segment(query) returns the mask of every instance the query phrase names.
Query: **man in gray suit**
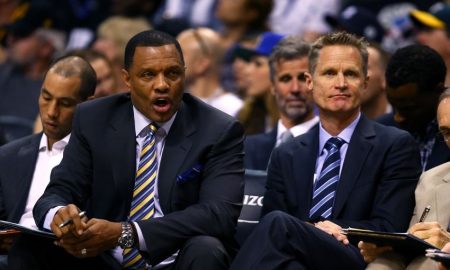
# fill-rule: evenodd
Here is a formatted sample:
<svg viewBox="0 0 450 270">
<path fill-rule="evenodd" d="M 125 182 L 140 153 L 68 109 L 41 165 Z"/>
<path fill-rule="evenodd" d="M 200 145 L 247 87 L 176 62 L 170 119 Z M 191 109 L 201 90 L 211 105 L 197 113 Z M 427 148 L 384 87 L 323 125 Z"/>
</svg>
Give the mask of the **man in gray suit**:
<svg viewBox="0 0 450 270">
<path fill-rule="evenodd" d="M 448 232 L 450 217 L 450 196 L 450 161 L 427 171 L 422 174 L 415 192 L 416 204 L 414 212 L 410 224 L 409 233 L 410 233 L 434 245 L 439 248 L 443 248 L 445 244 L 450 243 L 450 232 Z M 376 247 L 376 245 L 369 243 L 360 242 L 359 246 L 365 260 L 370 263 L 367 269 L 381 270 L 385 269 L 402 270 L 400 269 L 419 270 L 437 269 L 437 263 L 424 256 L 407 259 L 396 253 L 392 252 L 386 252 L 392 249 L 389 247 Z M 437 111 L 437 118 L 440 132 L 442 135 L 446 144 L 450 149 L 450 89 L 448 88 L 441 96 Z M 424 209 L 430 205 L 429 211 L 424 220 L 420 220 Z"/>
</svg>

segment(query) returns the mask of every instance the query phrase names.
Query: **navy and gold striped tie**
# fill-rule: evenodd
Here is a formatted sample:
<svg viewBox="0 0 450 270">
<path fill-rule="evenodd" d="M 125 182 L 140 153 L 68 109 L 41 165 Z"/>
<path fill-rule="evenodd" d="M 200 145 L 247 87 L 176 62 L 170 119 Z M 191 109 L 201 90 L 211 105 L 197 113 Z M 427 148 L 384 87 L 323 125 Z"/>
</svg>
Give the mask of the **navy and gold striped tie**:
<svg viewBox="0 0 450 270">
<path fill-rule="evenodd" d="M 309 213 L 311 222 L 329 218 L 331 215 L 336 191 L 339 179 L 340 167 L 340 148 L 346 142 L 338 137 L 331 137 L 326 143 L 324 148 L 328 151 L 327 155 L 322 167 L 319 177 L 314 185 L 313 192 L 312 206 Z"/>
<path fill-rule="evenodd" d="M 155 209 L 154 205 L 155 183 L 157 172 L 157 165 L 156 142 L 155 135 L 158 127 L 153 123 L 146 127 L 148 132 L 144 139 L 143 146 L 140 155 L 138 167 L 135 180 L 135 184 L 129 218 L 130 221 L 136 221 L 149 219 L 153 216 Z M 136 248 L 131 248 L 123 250 L 123 262 L 122 264 L 125 269 L 146 269 L 146 262 Z"/>
</svg>

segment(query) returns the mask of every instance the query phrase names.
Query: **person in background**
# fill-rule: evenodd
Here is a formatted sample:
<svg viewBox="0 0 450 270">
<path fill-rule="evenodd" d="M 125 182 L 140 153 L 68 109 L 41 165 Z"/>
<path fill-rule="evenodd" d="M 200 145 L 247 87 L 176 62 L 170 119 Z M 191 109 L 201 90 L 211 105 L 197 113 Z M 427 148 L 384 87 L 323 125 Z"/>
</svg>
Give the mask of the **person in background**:
<svg viewBox="0 0 450 270">
<path fill-rule="evenodd" d="M 386 66 L 390 56 L 376 43 L 371 43 L 368 47 L 369 58 L 368 63 L 368 74 L 369 78 L 367 90 L 363 93 L 362 97 L 361 110 L 368 118 L 373 120 L 387 113 L 392 112 L 392 107 L 387 99 L 385 75 Z"/>
<path fill-rule="evenodd" d="M 123 65 L 122 61 L 124 57 L 123 53 L 128 40 L 133 36 L 138 33 L 152 28 L 147 19 L 142 17 L 130 18 L 123 16 L 111 16 L 100 24 L 97 29 L 97 38 L 92 45 L 91 48 L 105 54 L 113 66 L 115 77 L 120 78 L 122 73 Z M 127 87 L 123 81 L 124 80 L 118 80 L 118 89 L 123 92 L 126 91 Z"/>
<path fill-rule="evenodd" d="M 53 231 L 59 240 L 36 239 L 32 236 L 23 235 L 17 239 L 9 254 L 9 263 L 12 269 L 81 269 L 163 268 L 168 269 L 227 269 L 238 246 L 233 237 L 237 220 L 242 206 L 243 190 L 243 128 L 236 119 L 184 93 L 185 64 L 181 47 L 175 38 L 163 32 L 150 30 L 141 32 L 132 37 L 125 48 L 123 78 L 130 92 L 97 99 L 80 105 L 74 117 L 72 134 L 60 165 L 53 170 L 50 184 L 34 207 L 33 214 L 39 228 Z M 70 218 L 73 224 L 61 228 L 61 223 Z M 80 211 L 85 211 L 86 217 L 80 217 Z"/>
<path fill-rule="evenodd" d="M 279 114 L 274 95 L 271 92 L 272 83 L 271 85 L 269 62 L 269 56 L 273 49 L 284 36 L 269 32 L 265 32 L 259 39 L 259 41 L 255 48 L 238 47 L 235 52 L 237 56 L 242 58 L 250 63 L 245 69 L 248 86 L 245 95 L 244 104 L 238 115 L 239 121 L 243 124 L 247 135 L 255 134 L 270 131 L 276 124 L 279 118 Z"/>
<path fill-rule="evenodd" d="M 420 44 L 428 46 L 437 51 L 443 59 L 448 68 L 450 65 L 450 4 L 441 4 L 432 6 L 432 9 L 428 12 L 416 9 L 409 12 L 409 16 L 414 24 L 415 28 L 415 39 Z M 445 81 L 445 85 L 450 85 L 450 69 L 447 69 Z"/>
<path fill-rule="evenodd" d="M 322 36 L 313 44 L 309 57 L 309 70 L 306 81 L 308 92 L 312 95 L 319 112 L 320 124 L 306 133 L 274 148 L 269 166 L 261 220 L 241 248 L 230 269 L 234 270 L 247 269 L 348 269 L 361 270 L 365 268 L 365 263 L 358 249 L 342 232 L 342 228 L 349 227 L 387 231 L 406 230 L 414 205 L 413 192 L 420 175 L 420 159 L 417 147 L 411 135 L 397 128 L 387 127 L 368 119 L 360 113 L 361 96 L 367 85 L 367 71 L 368 55 L 366 41 L 344 32 Z"/>
<path fill-rule="evenodd" d="M 436 111 L 440 95 L 445 88 L 444 83 L 447 69 L 441 56 L 434 50 L 429 47 L 422 45 L 411 45 L 397 50 L 391 57 L 388 63 L 385 73 L 388 99 L 393 108 L 393 112 L 380 117 L 376 120 L 383 124 L 400 128 L 405 130 L 412 134 L 419 146 L 423 172 L 450 160 L 450 150 L 445 144 L 443 139 L 438 133 L 438 126 L 436 118 Z"/>
<path fill-rule="evenodd" d="M 5 62 L 0 65 L 0 137 L 4 138 L 6 142 L 32 134 L 34 122 L 38 114 L 39 110 L 38 102 L 39 90 L 46 72 L 54 59 L 65 48 L 65 34 L 58 30 L 32 25 L 34 21 L 26 17 L 21 20 L 16 22 L 10 26 L 10 30 L 7 35 L 7 58 Z M 39 16 L 31 13 L 27 16 Z M 47 21 L 43 17 L 42 21 Z"/>
<path fill-rule="evenodd" d="M 91 49 L 80 49 L 68 52 L 67 55 L 79 56 L 89 62 L 89 63 L 95 71 L 97 76 L 97 82 L 95 92 L 95 98 L 108 96 L 119 92 L 118 85 L 118 81 L 123 79 L 121 77 L 117 77 L 114 72 L 112 64 L 106 56 L 106 55 L 98 51 Z"/>
<path fill-rule="evenodd" d="M 206 28 L 187 29 L 180 33 L 177 38 L 182 48 L 186 63 L 186 89 L 193 95 L 212 106 L 234 117 L 236 117 L 243 104 L 242 100 L 235 95 L 229 92 L 221 86 L 220 75 L 223 59 L 224 49 L 220 43 L 220 36 L 213 30 Z"/>
<path fill-rule="evenodd" d="M 441 249 L 450 241 L 449 223 L 450 219 L 450 198 L 448 195 L 450 192 L 450 162 L 447 162 L 423 173 L 416 188 L 415 193 L 416 206 L 415 207 L 408 232 L 421 239 Z M 402 270 L 406 269 L 411 270 L 428 270 L 437 269 L 437 263 L 434 261 L 424 256 L 413 257 L 407 254 L 401 254 L 392 251 L 392 248 L 387 246 L 379 247 L 371 243 L 360 242 L 358 246 L 366 262 L 369 263 L 367 270 Z M 440 101 L 437 110 L 437 118 L 440 132 L 446 145 L 450 148 L 450 90 L 448 87 L 440 97 Z M 423 211 L 429 206 L 428 214 L 423 216 Z"/>
<path fill-rule="evenodd" d="M 244 165 L 245 169 L 266 170 L 273 149 L 280 144 L 306 132 L 311 128 L 318 123 L 319 119 L 314 114 L 314 103 L 311 95 L 307 93 L 306 84 L 306 77 L 305 73 L 308 72 L 308 56 L 311 46 L 298 36 L 291 36 L 283 39 L 275 46 L 269 58 L 270 76 L 272 85 L 271 92 L 275 97 L 280 117 L 277 124 L 270 132 L 247 136 L 244 144 L 245 154 Z"/>
<path fill-rule="evenodd" d="M 43 193 L 45 188 L 50 181 L 50 174 L 53 168 L 61 161 L 65 147 L 69 141 L 72 125 L 72 120 L 77 104 L 93 97 L 96 81 L 95 72 L 88 62 L 79 57 L 69 56 L 55 61 L 47 72 L 42 85 L 39 97 L 39 110 L 44 132 L 22 138 L 0 147 L 0 219 L 20 224 L 33 229 L 37 229 L 32 213 L 33 207 L 38 199 Z M 14 237 L 6 235 L 0 235 L 0 241 L 1 251 L 7 253 L 11 247 Z M 0 261 L 6 264 L 6 256 L 2 256 Z"/>
</svg>

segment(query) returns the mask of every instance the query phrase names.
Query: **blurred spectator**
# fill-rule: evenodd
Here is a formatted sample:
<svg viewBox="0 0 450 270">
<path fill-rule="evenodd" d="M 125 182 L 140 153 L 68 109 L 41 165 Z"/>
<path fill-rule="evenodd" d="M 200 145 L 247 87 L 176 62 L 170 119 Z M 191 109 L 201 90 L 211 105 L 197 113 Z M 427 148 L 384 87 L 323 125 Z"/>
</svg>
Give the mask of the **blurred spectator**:
<svg viewBox="0 0 450 270">
<path fill-rule="evenodd" d="M 368 118 L 375 119 L 387 113 L 392 112 L 392 106 L 389 104 L 386 93 L 385 71 L 389 57 L 388 53 L 383 50 L 377 43 L 373 43 L 368 46 L 369 59 L 368 57 L 368 75 L 369 77 L 367 89 L 362 93 L 361 102 L 362 100 L 361 110 Z"/>
<path fill-rule="evenodd" d="M 220 32 L 222 38 L 221 43 L 225 48 L 226 51 L 224 61 L 224 66 L 222 72 L 222 84 L 226 89 L 230 89 L 232 91 L 236 91 L 236 87 L 234 81 L 232 65 L 235 56 L 234 51 L 235 48 L 242 40 L 255 39 L 263 33 L 269 30 L 268 19 L 273 6 L 273 0 L 218 0 L 217 6 L 215 10 L 215 15 L 222 25 Z"/>
<path fill-rule="evenodd" d="M 397 49 L 413 43 L 413 39 L 411 34 L 412 30 L 412 26 L 408 16 L 409 12 L 414 9 L 420 9 L 425 10 L 435 3 L 440 2 L 440 0 L 429 0 L 425 1 L 421 0 L 376 0 L 378 1 L 370 0 L 343 0 L 342 5 L 343 9 L 349 6 L 354 6 L 363 7 L 375 14 L 380 23 L 387 31 L 382 45 L 384 49 L 391 53 Z"/>
<path fill-rule="evenodd" d="M 236 94 L 242 98 L 245 97 L 246 91 L 248 87 L 248 79 L 246 75 L 246 70 L 249 64 L 248 62 L 241 58 L 236 56 L 235 51 L 233 51 L 234 54 L 232 58 L 232 63 L 231 67 L 232 69 L 233 85 L 233 89 Z M 257 40 L 256 38 L 246 38 L 238 43 L 238 47 L 242 47 L 250 49 L 254 48 L 256 44 Z"/>
<path fill-rule="evenodd" d="M 145 18 L 128 18 L 121 16 L 112 16 L 100 24 L 97 31 L 97 39 L 92 46 L 92 48 L 105 54 L 112 64 L 115 75 L 115 77 L 122 78 L 122 72 L 125 46 L 129 39 L 136 34 L 142 31 L 151 29 L 151 26 Z M 118 80 L 118 89 L 125 92 L 127 88 L 123 80 Z"/>
<path fill-rule="evenodd" d="M 5 26 L 11 24 L 20 19 L 24 16 L 30 4 L 26 1 L 16 0 L 4 0 L 0 2 L 0 64 L 4 61 L 6 57 L 4 49 L 4 46 L 6 42 L 6 38 L 7 30 Z"/>
<path fill-rule="evenodd" d="M 114 94 L 119 92 L 117 87 L 118 83 L 122 78 L 115 76 L 116 75 L 113 70 L 113 66 L 109 60 L 103 53 L 96 51 L 92 49 L 82 49 L 78 50 L 74 50 L 66 54 L 69 55 L 78 56 L 88 61 L 91 66 L 95 70 L 97 78 L 97 82 L 94 96 L 95 98 L 107 96 Z"/>
<path fill-rule="evenodd" d="M 206 28 L 199 28 L 197 29 L 189 29 L 182 32 L 177 38 L 182 48 L 185 59 L 186 69 L 186 88 L 191 94 L 201 99 L 205 102 L 223 111 L 232 116 L 236 116 L 242 106 L 243 102 L 235 95 L 229 92 L 220 85 L 220 70 L 223 58 L 224 50 L 220 43 L 220 36 L 213 30 Z"/>
<path fill-rule="evenodd" d="M 47 17 L 47 13 L 39 9 L 30 7 L 21 19 L 7 26 L 6 59 L 4 63 L 0 65 L 0 112 L 0 135 L 6 143 L 12 140 L 32 133 L 32 129 L 34 121 L 38 113 L 38 102 L 39 90 L 45 73 L 55 56 L 61 52 L 65 46 L 65 34 L 57 30 L 48 28 L 52 23 L 51 18 Z"/>
<path fill-rule="evenodd" d="M 129 17 L 150 17 L 160 6 L 165 0 L 154 0 L 150 1 L 146 0 L 129 0 L 125 1 L 121 0 L 112 0 L 111 14 L 118 15 Z"/>
<path fill-rule="evenodd" d="M 269 64 L 269 56 L 274 46 L 276 46 L 283 36 L 270 32 L 266 32 L 261 36 L 257 46 L 253 49 L 239 47 L 236 52 L 238 56 L 250 62 L 245 73 L 248 79 L 248 86 L 244 101 L 244 105 L 237 117 L 243 125 L 247 135 L 266 132 L 273 129 L 278 120 L 279 114 L 275 99 L 271 92 L 271 86 Z"/>
<path fill-rule="evenodd" d="M 270 17 L 270 24 L 272 31 L 287 35 L 299 35 L 308 41 L 313 41 L 322 34 L 329 32 L 329 27 L 324 20 L 325 14 L 337 14 L 340 8 L 341 0 L 302 0 L 298 1 L 288 0 L 278 0 L 274 2 L 274 7 Z"/>
<path fill-rule="evenodd" d="M 410 16 L 415 26 L 415 36 L 418 43 L 429 46 L 438 52 L 444 60 L 447 67 L 450 67 L 450 4 L 446 4 L 437 6 L 428 12 L 417 10 L 411 11 Z M 450 83 L 450 68 L 448 68 L 445 82 L 448 86 Z"/>
<path fill-rule="evenodd" d="M 325 19 L 328 24 L 333 27 L 334 31 L 345 31 L 356 35 L 365 37 L 369 42 L 375 42 L 381 44 L 384 38 L 385 30 L 378 21 L 374 13 L 362 7 L 350 6 L 345 9 L 337 16 L 330 14 L 326 15 Z"/>
<path fill-rule="evenodd" d="M 269 30 L 268 19 L 273 6 L 273 0 L 236 0 L 232 1 L 226 0 L 218 0 L 218 2 L 215 14 L 224 27 L 221 32 L 222 38 L 222 43 L 226 48 L 230 48 L 244 37 L 250 35 L 258 35 L 265 31 Z"/>
<path fill-rule="evenodd" d="M 214 10 L 218 0 L 164 0 L 159 9 L 156 13 L 152 21 L 156 30 L 157 29 L 163 31 L 175 36 L 184 30 L 191 28 L 202 27 L 207 27 L 217 29 L 219 24 L 218 20 L 214 15 Z"/>
</svg>

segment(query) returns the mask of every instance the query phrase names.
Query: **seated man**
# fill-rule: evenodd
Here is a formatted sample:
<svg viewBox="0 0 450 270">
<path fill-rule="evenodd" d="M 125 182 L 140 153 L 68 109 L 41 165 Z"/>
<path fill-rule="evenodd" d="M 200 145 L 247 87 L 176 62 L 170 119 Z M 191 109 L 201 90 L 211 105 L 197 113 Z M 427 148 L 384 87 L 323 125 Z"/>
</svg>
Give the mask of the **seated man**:
<svg viewBox="0 0 450 270">
<path fill-rule="evenodd" d="M 74 118 L 73 132 L 61 164 L 53 170 L 51 182 L 34 207 L 33 214 L 39 228 L 52 230 L 58 238 L 56 247 L 52 241 L 39 240 L 28 237 L 18 238 L 10 253 L 11 269 L 106 269 L 147 269 L 152 267 L 168 269 L 227 269 L 237 245 L 233 238 L 236 224 L 242 206 L 243 188 L 243 128 L 234 118 L 209 106 L 188 94 L 184 94 L 185 64 L 180 46 L 176 39 L 160 31 L 144 31 L 131 38 L 126 47 L 123 77 L 131 93 L 115 95 L 88 102 L 78 108 Z M 72 220 L 71 224 L 64 227 L 59 226 L 66 220 Z M 84 209 L 87 217 L 83 218 L 78 215 Z"/>
<path fill-rule="evenodd" d="M 450 242 L 450 232 L 448 232 L 450 216 L 450 198 L 448 195 L 450 192 L 450 161 L 423 173 L 415 192 L 416 202 L 415 211 L 410 223 L 409 233 L 410 233 L 434 245 L 439 248 L 443 248 L 445 244 Z M 388 269 L 399 270 L 403 269 L 414 270 L 426 270 L 437 269 L 437 263 L 430 259 L 424 256 L 413 258 L 402 255 L 392 252 L 384 252 L 392 249 L 389 247 L 377 247 L 375 244 L 360 242 L 358 245 L 366 262 L 370 263 L 367 269 L 379 270 Z M 448 147 L 450 147 L 450 89 L 447 89 L 441 96 L 437 112 L 437 118 L 440 131 Z M 424 222 L 420 222 L 421 212 L 426 206 L 431 206 L 430 210 Z"/>
<path fill-rule="evenodd" d="M 342 32 L 323 36 L 315 42 L 309 55 L 309 71 L 306 82 L 308 91 L 312 94 L 319 111 L 320 125 L 286 143 L 279 146 L 273 152 L 268 171 L 267 188 L 263 205 L 263 218 L 243 245 L 232 266 L 231 270 L 250 269 L 365 269 L 365 263 L 357 247 L 350 243 L 342 231 L 343 226 L 384 231 L 405 230 L 414 206 L 413 193 L 421 171 L 419 154 L 416 143 L 410 134 L 396 128 L 384 126 L 368 119 L 360 113 L 361 95 L 367 86 L 367 70 L 368 54 L 365 41 L 347 33 Z"/>
<path fill-rule="evenodd" d="M 400 128 L 409 132 L 415 139 L 419 146 L 423 171 L 428 170 L 444 163 L 450 161 L 450 151 L 444 142 L 441 136 L 436 136 L 438 129 L 436 118 L 436 110 L 440 94 L 445 90 L 445 76 L 447 68 L 444 61 L 440 55 L 434 50 L 426 46 L 420 45 L 410 45 L 397 50 L 391 57 L 388 63 L 385 74 L 387 87 L 386 88 L 388 98 L 395 112 L 380 117 L 376 120 L 383 124 Z"/>
<path fill-rule="evenodd" d="M 43 193 L 45 188 L 50 181 L 50 174 L 53 168 L 61 161 L 65 147 L 69 140 L 72 124 L 72 120 L 76 105 L 93 96 L 96 84 L 96 74 L 92 67 L 84 60 L 79 57 L 72 56 L 61 58 L 52 64 L 44 79 L 39 96 L 39 109 L 43 127 L 43 133 L 29 136 L 0 147 L 0 219 L 20 224 L 31 228 L 37 229 L 32 213 L 33 208 L 37 200 Z M 2 235 L 0 241 L 3 252 L 7 252 L 14 238 Z"/>
<path fill-rule="evenodd" d="M 244 165 L 245 169 L 262 170 L 266 170 L 273 149 L 280 144 L 292 138 L 307 132 L 312 127 L 318 123 L 319 119 L 314 114 L 314 103 L 311 96 L 306 93 L 305 74 L 308 70 L 308 56 L 311 46 L 298 37 L 288 37 L 281 40 L 274 48 L 269 58 L 270 77 L 272 85 L 271 91 L 275 97 L 280 117 L 276 126 L 270 132 L 251 135 L 246 138 L 244 145 L 245 152 Z"/>
</svg>

